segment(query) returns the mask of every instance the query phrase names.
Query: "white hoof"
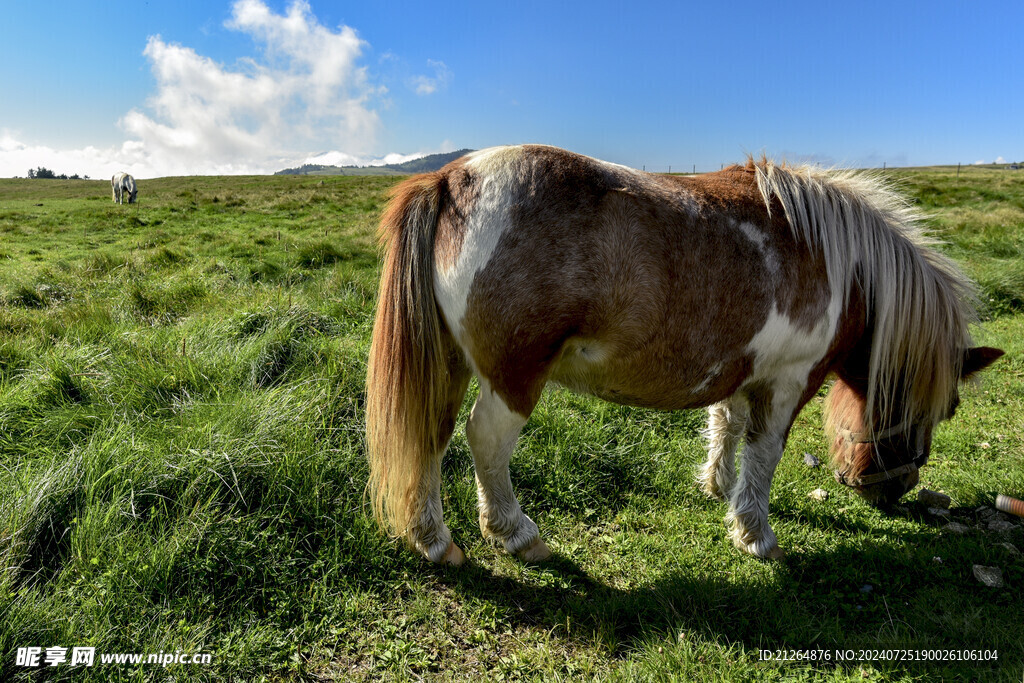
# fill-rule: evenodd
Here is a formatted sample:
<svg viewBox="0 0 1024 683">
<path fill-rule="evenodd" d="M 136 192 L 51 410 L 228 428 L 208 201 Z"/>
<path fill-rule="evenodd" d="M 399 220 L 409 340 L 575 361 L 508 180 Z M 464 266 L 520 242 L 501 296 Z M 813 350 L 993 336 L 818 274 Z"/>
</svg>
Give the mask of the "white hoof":
<svg viewBox="0 0 1024 683">
<path fill-rule="evenodd" d="M 785 553 L 780 547 L 773 533 L 766 538 L 750 542 L 745 542 L 734 536 L 734 544 L 737 548 L 746 553 L 763 560 L 780 560 L 785 557 Z"/>
<path fill-rule="evenodd" d="M 524 562 L 533 563 L 537 563 L 542 562 L 550 558 L 552 554 L 550 550 L 543 540 L 538 536 L 530 545 L 516 553 L 517 557 Z"/>
<path fill-rule="evenodd" d="M 443 564 L 457 567 L 462 565 L 466 559 L 464 552 L 452 541 L 449 545 L 441 562 Z"/>
</svg>

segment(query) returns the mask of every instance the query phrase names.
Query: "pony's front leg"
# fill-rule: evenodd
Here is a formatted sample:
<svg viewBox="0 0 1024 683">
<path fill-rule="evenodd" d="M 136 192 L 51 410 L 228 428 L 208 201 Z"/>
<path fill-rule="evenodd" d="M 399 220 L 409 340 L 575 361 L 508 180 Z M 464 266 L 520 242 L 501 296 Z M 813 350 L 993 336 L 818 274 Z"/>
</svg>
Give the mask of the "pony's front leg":
<svg viewBox="0 0 1024 683">
<path fill-rule="evenodd" d="M 705 434 L 709 441 L 707 459 L 698 475 L 698 481 L 706 494 L 713 498 L 725 501 L 736 480 L 735 461 L 736 448 L 745 431 L 748 417 L 748 406 L 744 397 L 737 395 L 709 407 L 708 425 Z"/>
<path fill-rule="evenodd" d="M 467 425 L 467 437 L 473 457 L 477 484 L 480 528 L 485 537 L 501 543 L 507 551 L 526 561 L 533 562 L 545 560 L 551 555 L 550 550 L 540 538 L 537 525 L 523 512 L 512 488 L 509 470 L 510 458 L 521 430 L 527 421 L 526 417 L 510 409 L 502 399 L 490 389 L 488 381 L 480 379 L 480 394 L 471 412 Z"/>
<path fill-rule="evenodd" d="M 783 556 L 775 534 L 768 521 L 770 487 L 775 470 L 782 456 L 786 438 L 793 419 L 799 394 L 783 390 L 766 390 L 758 389 L 749 393 L 750 416 L 746 432 L 740 475 L 730 496 L 730 508 L 726 518 L 732 540 L 739 549 L 763 559 L 777 559 Z"/>
</svg>

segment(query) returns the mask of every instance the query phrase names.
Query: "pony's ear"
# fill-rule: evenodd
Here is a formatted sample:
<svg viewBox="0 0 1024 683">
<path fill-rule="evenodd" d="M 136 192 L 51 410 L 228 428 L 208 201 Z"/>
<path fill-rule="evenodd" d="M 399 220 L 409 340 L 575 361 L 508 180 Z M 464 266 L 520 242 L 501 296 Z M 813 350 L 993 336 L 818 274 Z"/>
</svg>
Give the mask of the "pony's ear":
<svg viewBox="0 0 1024 683">
<path fill-rule="evenodd" d="M 972 375 L 986 368 L 999 358 L 1005 354 L 1000 348 L 984 347 L 973 347 L 968 349 L 964 352 L 964 356 L 961 373 L 961 379 L 967 379 Z"/>
</svg>

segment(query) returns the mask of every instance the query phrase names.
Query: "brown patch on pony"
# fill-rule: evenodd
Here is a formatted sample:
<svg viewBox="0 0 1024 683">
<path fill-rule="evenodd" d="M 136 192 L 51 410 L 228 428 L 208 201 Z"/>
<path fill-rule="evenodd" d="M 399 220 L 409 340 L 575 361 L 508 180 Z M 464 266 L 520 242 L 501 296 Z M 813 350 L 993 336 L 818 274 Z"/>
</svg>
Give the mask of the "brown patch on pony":
<svg viewBox="0 0 1024 683">
<path fill-rule="evenodd" d="M 669 409 L 703 406 L 730 396 L 750 374 L 753 360 L 745 349 L 773 308 L 808 326 L 819 320 L 828 300 L 819 258 L 797 243 L 780 210 L 770 218 L 752 172 L 738 167 L 696 178 L 662 177 L 626 170 L 553 148 L 527 147 L 526 163 L 517 171 L 529 195 L 513 205 L 512 224 L 503 234 L 485 270 L 475 276 L 463 322 L 470 354 L 480 372 L 513 410 L 528 415 L 548 379 L 618 403 Z M 764 234 L 764 243 L 777 252 L 778 273 L 770 271 L 765 253 L 734 224 L 737 215 Z"/>
<path fill-rule="evenodd" d="M 389 193 L 389 200 L 380 222 L 378 230 L 379 242 L 386 247 L 400 231 L 403 221 L 411 203 L 424 200 L 429 203 L 432 214 L 432 225 L 421 224 L 418 229 L 433 230 L 433 250 L 436 267 L 442 270 L 449 269 L 459 256 L 465 234 L 465 224 L 475 204 L 479 191 L 479 179 L 465 167 L 467 157 L 462 157 L 451 162 L 439 170 L 414 176 L 394 186 Z"/>
<path fill-rule="evenodd" d="M 829 435 L 833 468 L 857 494 L 874 506 L 883 507 L 896 503 L 903 495 L 918 484 L 920 477 L 918 470 L 894 474 L 874 483 L 855 483 L 860 477 L 892 470 L 916 460 L 917 452 L 911 450 L 904 434 L 898 434 L 880 443 L 859 441 L 857 437 L 866 433 L 867 427 L 863 418 L 866 402 L 863 393 L 838 378 L 826 399 L 825 412 L 826 431 Z M 930 446 L 930 427 L 925 427 L 929 432 L 924 448 L 926 454 Z"/>
<path fill-rule="evenodd" d="M 712 220 L 718 215 L 730 215 L 760 231 L 763 236 L 766 247 L 774 252 L 779 271 L 773 282 L 775 300 L 780 312 L 797 324 L 809 329 L 818 322 L 827 305 L 830 293 L 826 279 L 820 276 L 824 271 L 824 258 L 820 252 L 796 237 L 777 198 L 773 198 L 770 213 L 757 184 L 754 164 L 751 158 L 745 166 L 733 165 L 719 172 L 687 177 L 666 177 L 693 192 L 699 200 L 702 213 Z"/>
<path fill-rule="evenodd" d="M 862 441 L 868 432 L 864 417 L 866 402 L 863 388 L 858 388 L 838 378 L 825 399 L 824 417 L 825 432 L 828 436 L 831 464 L 842 482 L 853 488 L 858 495 L 871 505 L 882 507 L 894 504 L 921 480 L 916 468 L 908 472 L 897 472 L 879 481 L 868 483 L 858 482 L 860 477 L 894 470 L 915 460 L 918 455 L 907 442 L 907 434 L 899 433 L 878 441 Z M 931 445 L 931 426 L 920 426 L 929 433 L 924 443 L 926 457 Z M 866 386 L 866 379 L 858 383 Z"/>
<path fill-rule="evenodd" d="M 863 433 L 866 427 L 864 417 L 865 399 L 861 391 L 860 395 L 852 386 L 841 379 L 837 378 L 826 399 L 824 413 L 825 430 L 829 437 L 833 468 L 851 477 L 857 477 L 863 474 L 871 467 L 873 460 L 873 445 L 869 443 L 851 443 L 845 436 L 844 431 L 859 433 Z"/>
<path fill-rule="evenodd" d="M 436 173 L 440 176 L 441 200 L 435 237 L 434 251 L 436 267 L 443 272 L 452 267 L 460 255 L 465 232 L 466 222 L 474 207 L 479 193 L 479 178 L 466 168 L 467 157 L 462 157 L 451 162 Z"/>
</svg>

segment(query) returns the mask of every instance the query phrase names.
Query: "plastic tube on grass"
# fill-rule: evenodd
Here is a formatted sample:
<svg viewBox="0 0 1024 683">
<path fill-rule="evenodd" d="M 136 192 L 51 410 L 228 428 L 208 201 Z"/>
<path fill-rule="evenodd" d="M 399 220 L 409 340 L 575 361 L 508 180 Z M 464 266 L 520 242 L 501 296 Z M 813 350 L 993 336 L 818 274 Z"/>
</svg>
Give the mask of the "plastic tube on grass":
<svg viewBox="0 0 1024 683">
<path fill-rule="evenodd" d="M 999 493 L 996 498 L 995 506 L 998 510 L 1015 515 L 1020 517 L 1024 517 L 1024 501 L 1008 496 Z"/>
</svg>

